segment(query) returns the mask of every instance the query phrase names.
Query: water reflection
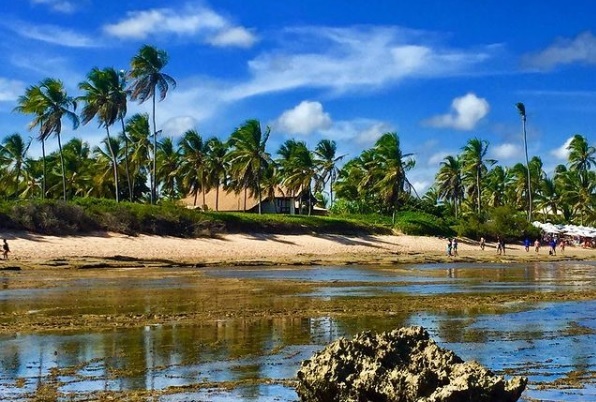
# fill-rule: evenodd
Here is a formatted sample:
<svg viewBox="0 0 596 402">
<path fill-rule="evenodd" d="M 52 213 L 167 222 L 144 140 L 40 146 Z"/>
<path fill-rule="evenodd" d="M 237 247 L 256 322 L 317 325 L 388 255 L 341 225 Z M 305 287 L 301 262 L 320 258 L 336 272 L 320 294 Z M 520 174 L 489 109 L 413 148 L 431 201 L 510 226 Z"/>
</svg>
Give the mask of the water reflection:
<svg viewBox="0 0 596 402">
<path fill-rule="evenodd" d="M 274 381 L 294 378 L 300 362 L 328 343 L 342 336 L 350 337 L 361 330 L 384 331 L 407 325 L 423 325 L 442 346 L 452 349 L 463 358 L 477 360 L 497 372 L 529 376 L 531 385 L 524 395 L 525 399 L 572 400 L 595 400 L 596 390 L 593 375 L 596 370 L 596 301 L 516 305 L 509 313 L 496 315 L 474 312 L 439 314 L 420 313 L 388 316 L 297 317 L 230 319 L 186 325 L 148 326 L 143 328 L 73 334 L 16 335 L 0 337 L 0 394 L 4 400 L 22 400 L 32 396 L 42 384 L 52 384 L 62 394 L 78 401 L 97 391 L 150 390 L 162 391 L 169 388 L 204 384 L 208 389 L 160 396 L 160 401 L 177 402 L 192 399 L 207 401 L 239 400 L 244 401 L 294 401 L 297 397 L 293 389 Z M 343 267 L 334 267 L 280 270 L 222 270 L 219 275 L 231 276 L 236 271 L 240 277 L 257 275 L 274 280 L 277 275 L 300 279 L 348 281 L 356 296 L 373 290 L 371 282 L 391 283 L 387 289 L 402 287 L 392 284 L 406 279 L 415 292 L 428 295 L 440 280 L 453 291 L 465 283 L 475 288 L 509 289 L 540 282 L 543 286 L 594 289 L 595 265 L 588 263 L 564 264 L 536 264 L 525 266 L 450 265 L 452 277 L 447 276 L 448 267 L 435 264 L 409 266 L 404 269 L 351 267 L 346 274 L 349 280 L 342 277 Z M 566 377 L 572 372 L 584 375 L 583 389 L 541 390 L 535 384 Z M 240 380 L 247 384 L 230 391 L 213 389 L 209 384 Z M 145 303 L 152 305 L 156 301 L 140 295 L 139 308 Z M 161 288 L 169 292 L 177 289 L 175 281 Z M 13 302 L 22 296 L 18 293 L 3 298 Z M 188 287 L 176 291 L 182 299 Z M 35 305 L 35 298 L 44 296 L 33 293 L 30 300 Z M 338 292 L 327 297 L 346 296 Z M 426 278 L 436 279 L 425 284 Z"/>
</svg>

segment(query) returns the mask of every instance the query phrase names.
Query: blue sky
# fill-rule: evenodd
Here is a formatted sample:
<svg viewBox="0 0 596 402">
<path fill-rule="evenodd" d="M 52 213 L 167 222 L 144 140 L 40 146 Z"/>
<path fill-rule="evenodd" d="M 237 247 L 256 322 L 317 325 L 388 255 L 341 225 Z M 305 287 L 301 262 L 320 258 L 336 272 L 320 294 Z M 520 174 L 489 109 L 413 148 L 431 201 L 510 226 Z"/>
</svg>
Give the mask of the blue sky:
<svg viewBox="0 0 596 402">
<path fill-rule="evenodd" d="M 49 77 L 61 79 L 71 95 L 78 95 L 77 85 L 93 67 L 127 69 L 131 59 L 144 43 L 167 51 L 171 60 L 164 70 L 179 83 L 157 107 L 158 129 L 177 140 L 183 132 L 194 127 L 203 137 L 217 136 L 223 139 L 247 119 L 256 118 L 273 130 L 267 147 L 274 156 L 282 142 L 291 137 L 315 145 L 322 137 L 337 141 L 339 153 L 355 158 L 384 132 L 395 131 L 400 135 L 403 152 L 415 154 L 416 166 L 408 175 L 419 191 L 424 191 L 432 182 L 443 157 L 457 154 L 473 136 L 489 141 L 489 156 L 507 167 L 524 160 L 521 124 L 515 104 L 522 101 L 527 108 L 529 154 L 542 157 L 547 173 L 566 160 L 565 145 L 573 134 L 583 134 L 593 146 L 596 123 L 596 60 L 595 3 L 587 0 L 562 2 L 555 0 L 504 1 L 438 0 L 433 1 L 279 0 L 156 1 L 152 0 L 16 0 L 3 5 L 0 22 L 0 139 L 17 131 L 28 137 L 27 124 L 31 119 L 11 112 L 26 87 Z M 105 133 L 93 122 L 74 131 L 67 127 L 63 130 L 64 141 L 76 136 L 95 146 Z M 149 112 L 150 102 L 142 105 L 131 104 L 128 113 Z M 40 155 L 40 145 L 34 141 L 31 154 Z"/>
</svg>

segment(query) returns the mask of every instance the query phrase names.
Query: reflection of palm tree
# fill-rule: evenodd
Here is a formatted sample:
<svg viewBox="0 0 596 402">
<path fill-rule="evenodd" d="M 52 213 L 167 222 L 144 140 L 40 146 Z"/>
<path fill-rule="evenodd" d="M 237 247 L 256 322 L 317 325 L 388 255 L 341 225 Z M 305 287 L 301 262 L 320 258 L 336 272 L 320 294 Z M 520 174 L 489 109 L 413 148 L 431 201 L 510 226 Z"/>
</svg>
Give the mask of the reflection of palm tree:
<svg viewBox="0 0 596 402">
<path fill-rule="evenodd" d="M 527 145 L 526 124 L 527 119 L 525 105 L 519 101 L 516 105 L 522 121 L 522 125 L 524 146 L 526 164 L 528 185 L 528 221 L 532 221 L 532 199 L 531 178 L 529 162 Z"/>
<path fill-rule="evenodd" d="M 170 87 L 175 88 L 176 82 L 172 77 L 160 71 L 168 64 L 168 56 L 166 52 L 145 44 L 131 61 L 131 66 L 130 77 L 134 79 L 131 91 L 131 100 L 138 100 L 141 104 L 151 97 L 152 101 L 153 152 L 153 166 L 151 178 L 151 203 L 156 202 L 156 165 L 157 135 L 155 111 L 156 101 L 156 92 L 159 92 L 160 97 L 160 101 L 164 100 Z"/>
</svg>

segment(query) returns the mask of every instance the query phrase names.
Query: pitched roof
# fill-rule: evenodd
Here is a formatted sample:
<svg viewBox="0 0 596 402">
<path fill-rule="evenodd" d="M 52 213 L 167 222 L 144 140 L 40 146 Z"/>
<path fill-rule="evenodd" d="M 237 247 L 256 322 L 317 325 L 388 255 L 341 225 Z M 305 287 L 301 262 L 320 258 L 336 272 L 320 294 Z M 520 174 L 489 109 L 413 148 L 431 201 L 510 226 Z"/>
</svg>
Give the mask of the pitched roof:
<svg viewBox="0 0 596 402">
<path fill-rule="evenodd" d="M 227 191 L 220 187 L 217 205 L 217 210 L 222 212 L 239 211 L 244 211 L 244 199 L 245 193 L 243 190 L 237 194 L 232 191 Z M 192 208 L 201 208 L 203 201 L 203 192 L 198 192 L 196 198 L 196 206 L 195 203 L 195 195 L 190 195 L 180 200 L 183 205 Z M 205 193 L 205 204 L 209 210 L 216 211 L 216 202 L 217 192 L 215 188 Z M 255 193 L 252 197 L 248 191 L 246 194 L 246 211 L 250 210 L 258 205 L 258 197 Z M 288 198 L 282 188 L 277 188 L 275 192 L 275 198 Z M 262 195 L 262 200 L 265 201 L 266 197 Z"/>
</svg>

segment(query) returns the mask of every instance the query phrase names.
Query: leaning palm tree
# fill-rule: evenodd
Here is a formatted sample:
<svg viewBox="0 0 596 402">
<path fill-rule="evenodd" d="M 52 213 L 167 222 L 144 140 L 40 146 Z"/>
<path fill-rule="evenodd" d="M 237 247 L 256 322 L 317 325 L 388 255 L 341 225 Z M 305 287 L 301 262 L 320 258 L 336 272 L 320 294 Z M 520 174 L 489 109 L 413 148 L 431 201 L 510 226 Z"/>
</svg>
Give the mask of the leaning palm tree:
<svg viewBox="0 0 596 402">
<path fill-rule="evenodd" d="M 168 56 L 166 52 L 145 44 L 139 51 L 137 55 L 131 60 L 131 70 L 129 74 L 133 80 L 131 91 L 131 99 L 142 103 L 151 97 L 152 101 L 153 155 L 153 165 L 151 177 L 151 203 L 155 203 L 157 195 L 156 192 L 156 162 L 157 140 L 156 115 L 155 111 L 156 107 L 156 94 L 159 93 L 160 101 L 164 100 L 170 87 L 175 88 L 176 82 L 172 77 L 162 72 L 162 69 L 168 64 Z"/>
<path fill-rule="evenodd" d="M 57 137 L 58 142 L 61 167 L 63 198 L 65 201 L 67 197 L 66 184 L 66 177 L 64 159 L 61 140 L 62 124 L 62 119 L 65 117 L 71 120 L 74 130 L 79 126 L 79 119 L 75 112 L 77 103 L 75 99 L 69 96 L 66 91 L 61 80 L 46 78 L 39 86 L 40 105 L 38 110 L 43 112 L 37 114 L 35 120 L 31 124 L 34 126 L 41 124 L 40 135 L 40 139 L 43 141 L 53 134 Z"/>
<path fill-rule="evenodd" d="M 120 77 L 116 71 L 112 68 L 106 68 L 103 70 L 94 67 L 87 76 L 87 80 L 80 83 L 78 88 L 85 93 L 77 99 L 86 103 L 81 112 L 81 123 L 86 124 L 97 117 L 100 126 L 106 128 L 107 139 L 106 144 L 109 150 L 114 178 L 115 192 L 115 200 L 119 203 L 118 164 L 117 155 L 112 146 L 112 139 L 110 133 L 110 127 L 115 123 L 119 116 L 119 92 L 114 89 L 119 87 Z"/>
<path fill-rule="evenodd" d="M 244 209 L 246 210 L 246 193 L 250 189 L 253 194 L 256 193 L 259 201 L 258 210 L 260 215 L 262 212 L 262 196 L 260 179 L 263 173 L 267 168 L 268 164 L 272 162 L 271 157 L 266 151 L 266 144 L 270 134 L 270 129 L 268 126 L 264 132 L 258 120 L 251 119 L 235 130 L 230 137 L 229 142 L 231 149 L 228 155 L 228 159 L 230 166 L 231 174 L 244 189 L 245 193 Z"/>
<path fill-rule="evenodd" d="M 532 199 L 531 178 L 529 161 L 527 144 L 526 125 L 527 118 L 525 106 L 523 103 L 520 102 L 515 105 L 520 115 L 522 122 L 522 126 L 524 147 L 526 164 L 528 185 L 528 221 L 531 222 L 532 218 Z"/>
</svg>

